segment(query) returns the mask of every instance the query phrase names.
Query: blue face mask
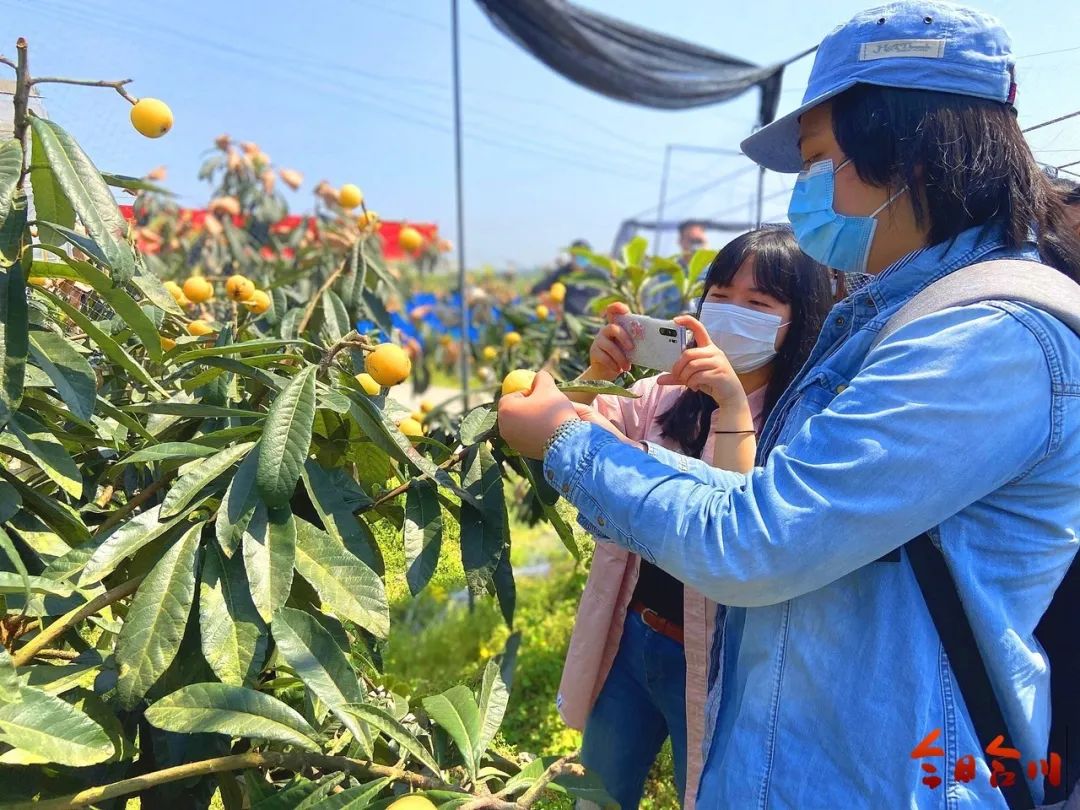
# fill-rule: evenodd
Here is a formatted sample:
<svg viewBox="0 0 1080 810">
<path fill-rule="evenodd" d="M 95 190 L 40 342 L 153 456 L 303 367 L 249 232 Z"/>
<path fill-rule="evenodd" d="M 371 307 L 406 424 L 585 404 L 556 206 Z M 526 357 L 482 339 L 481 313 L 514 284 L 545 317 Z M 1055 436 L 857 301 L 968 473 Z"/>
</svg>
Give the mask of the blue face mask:
<svg viewBox="0 0 1080 810">
<path fill-rule="evenodd" d="M 904 192 L 906 188 L 899 191 L 868 216 L 851 216 L 838 213 L 834 208 L 834 176 L 851 161 L 847 160 L 834 169 L 832 159 L 827 159 L 813 164 L 798 176 L 789 206 L 788 216 L 800 248 L 808 255 L 826 266 L 847 274 L 866 273 L 867 261 L 877 224 L 876 216 Z"/>
</svg>

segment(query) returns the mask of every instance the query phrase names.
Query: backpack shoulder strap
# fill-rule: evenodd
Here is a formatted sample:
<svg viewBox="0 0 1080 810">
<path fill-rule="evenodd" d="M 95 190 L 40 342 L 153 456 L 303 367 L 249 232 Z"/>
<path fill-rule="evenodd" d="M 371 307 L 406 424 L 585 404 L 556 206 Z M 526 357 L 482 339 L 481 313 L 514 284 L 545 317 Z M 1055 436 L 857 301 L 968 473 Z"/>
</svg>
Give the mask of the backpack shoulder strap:
<svg viewBox="0 0 1080 810">
<path fill-rule="evenodd" d="M 919 318 L 948 308 L 992 300 L 1005 300 L 1028 304 L 1044 311 L 1066 324 L 1076 333 L 1080 335 L 1080 285 L 1055 269 L 1037 262 L 1024 260 L 992 260 L 975 264 L 953 272 L 928 286 L 898 310 L 879 332 L 870 347 L 871 351 L 886 338 L 902 327 Z"/>
<path fill-rule="evenodd" d="M 897 311 L 881 330 L 870 347 L 871 351 L 889 335 L 918 318 L 949 308 L 990 300 L 1006 300 L 1028 304 L 1048 313 L 1080 335 L 1080 285 L 1053 268 L 1032 261 L 994 260 L 963 268 L 930 285 Z M 1015 739 L 1008 728 L 969 620 L 944 557 L 934 546 L 928 534 L 923 534 L 903 546 L 955 676 L 980 744 L 985 748 L 994 737 L 1003 734 L 1009 739 Z M 1011 810 L 1025 810 L 1035 805 L 1024 774 L 1018 774 L 1012 785 L 999 787 Z"/>
<path fill-rule="evenodd" d="M 1006 744 L 1014 743 L 1016 739 L 1008 728 L 969 620 L 944 557 L 934 546 L 929 535 L 925 533 L 905 544 L 904 548 L 930 615 L 935 626 L 972 722 L 977 739 L 983 752 L 998 735 L 1004 735 Z M 1015 773 L 1011 783 L 999 782 L 999 788 L 1011 810 L 1030 810 L 1035 806 L 1028 782 L 1022 773 Z"/>
</svg>

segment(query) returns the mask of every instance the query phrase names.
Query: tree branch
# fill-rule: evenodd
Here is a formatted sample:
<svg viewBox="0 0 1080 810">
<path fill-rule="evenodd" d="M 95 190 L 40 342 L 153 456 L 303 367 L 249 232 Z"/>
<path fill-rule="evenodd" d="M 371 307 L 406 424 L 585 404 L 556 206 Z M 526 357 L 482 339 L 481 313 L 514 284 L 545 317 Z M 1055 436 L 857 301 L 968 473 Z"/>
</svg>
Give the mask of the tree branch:
<svg viewBox="0 0 1080 810">
<path fill-rule="evenodd" d="M 30 90 L 27 45 L 25 38 L 20 37 L 16 44 L 17 51 L 16 84 L 13 102 L 14 106 L 13 135 L 14 139 L 18 141 L 23 150 L 23 164 L 17 184 L 17 188 L 23 188 L 28 171 L 27 166 L 26 130 L 28 125 L 28 103 Z"/>
<path fill-rule="evenodd" d="M 13 61 L 4 56 L 0 56 L 0 64 L 3 64 L 17 70 L 17 64 Z"/>
<path fill-rule="evenodd" d="M 458 807 L 457 810 L 529 810 L 539 799 L 544 791 L 553 780 L 566 773 L 584 773 L 584 769 L 576 763 L 580 753 L 576 753 L 559 759 L 552 763 L 544 772 L 516 802 L 505 800 L 518 788 L 504 789 L 491 796 L 481 796 Z"/>
<path fill-rule="evenodd" d="M 380 496 L 369 505 L 358 510 L 358 514 L 374 509 L 406 492 L 419 480 L 427 480 L 422 477 L 412 478 L 404 483 Z M 462 447 L 447 459 L 447 460 L 438 466 L 440 470 L 448 470 L 461 460 L 467 452 L 468 447 Z"/>
<path fill-rule="evenodd" d="M 343 261 L 339 267 L 329 275 L 307 306 L 297 329 L 297 336 L 303 333 L 313 315 L 315 309 L 324 294 L 351 264 L 355 265 L 358 261 L 359 239 L 357 244 L 353 246 L 350 258 Z"/>
<path fill-rule="evenodd" d="M 560 759 L 551 764 L 545 771 L 517 802 L 518 806 L 524 808 L 530 808 L 539 798 L 541 794 L 553 780 L 566 773 L 584 772 L 581 766 L 576 764 L 579 754 L 575 753 Z"/>
<path fill-rule="evenodd" d="M 13 656 L 13 664 L 17 667 L 26 665 L 41 651 L 73 625 L 134 592 L 142 581 L 144 577 L 138 576 L 97 597 L 89 602 L 69 612 L 55 621 L 23 646 Z"/>
<path fill-rule="evenodd" d="M 104 486 L 102 493 L 95 501 L 96 505 L 100 508 L 104 508 L 111 501 L 112 497 L 115 492 L 115 487 L 111 484 L 109 484 Z"/>
<path fill-rule="evenodd" d="M 362 294 L 365 286 L 368 270 L 368 264 L 366 256 L 364 252 L 364 245 L 366 241 L 366 236 L 361 236 L 356 245 L 353 256 L 354 269 L 359 269 L 359 275 L 357 281 L 357 286 Z M 363 207 L 363 201 L 361 201 L 361 206 L 366 216 L 367 213 L 366 208 Z M 355 267 L 359 263 L 359 268 Z"/>
<path fill-rule="evenodd" d="M 516 803 L 501 799 L 496 796 L 483 796 L 459 806 L 456 810 L 520 810 L 520 806 Z"/>
<path fill-rule="evenodd" d="M 312 767 L 327 771 L 343 771 L 358 777 L 386 777 L 399 782 L 406 782 L 415 788 L 457 791 L 469 795 L 455 786 L 409 771 L 345 757 L 303 753 L 284 753 L 266 751 L 227 756 L 180 765 L 105 785 L 91 788 L 59 798 L 5 805 L 6 810 L 63 810 L 82 807 L 146 790 L 161 785 L 190 778 L 231 771 L 264 767 L 271 768 L 283 768 L 296 772 Z"/>
<path fill-rule="evenodd" d="M 320 363 L 318 369 L 317 376 L 324 376 L 332 363 L 336 355 L 347 348 L 356 348 L 362 351 L 373 351 L 374 349 L 366 339 L 359 336 L 355 329 L 351 331 L 329 349 L 323 359 Z"/>
<path fill-rule="evenodd" d="M 115 81 L 99 80 L 83 80 L 58 77 L 43 77 L 41 78 L 34 78 L 29 81 L 30 86 L 45 83 L 52 83 L 82 86 L 101 87 L 112 88 L 131 104 L 135 104 L 138 100 L 132 96 L 123 87 L 134 80 L 128 79 Z"/>
<path fill-rule="evenodd" d="M 176 475 L 176 471 L 172 471 L 161 478 L 151 483 L 128 501 L 125 505 L 113 512 L 97 529 L 95 536 L 102 535 L 122 520 L 129 514 L 140 506 L 173 479 Z"/>
</svg>

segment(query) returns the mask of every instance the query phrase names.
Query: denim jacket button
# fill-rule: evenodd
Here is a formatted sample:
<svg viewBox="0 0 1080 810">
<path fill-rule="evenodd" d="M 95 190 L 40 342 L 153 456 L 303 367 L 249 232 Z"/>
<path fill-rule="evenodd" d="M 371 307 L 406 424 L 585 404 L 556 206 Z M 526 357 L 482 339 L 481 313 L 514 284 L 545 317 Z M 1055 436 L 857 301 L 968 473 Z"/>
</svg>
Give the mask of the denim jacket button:
<svg viewBox="0 0 1080 810">
<path fill-rule="evenodd" d="M 602 516 L 598 516 L 597 521 L 596 520 L 598 526 L 603 527 L 606 525 L 606 519 L 601 515 Z"/>
<path fill-rule="evenodd" d="M 835 388 L 836 394 L 841 394 L 849 387 L 845 384 L 840 384 Z"/>
<path fill-rule="evenodd" d="M 549 481 L 553 481 L 555 477 L 554 471 L 550 469 L 546 472 L 546 476 Z"/>
<path fill-rule="evenodd" d="M 570 488 L 569 484 L 566 484 L 562 485 L 561 490 L 564 495 L 568 494 L 570 492 Z"/>
</svg>

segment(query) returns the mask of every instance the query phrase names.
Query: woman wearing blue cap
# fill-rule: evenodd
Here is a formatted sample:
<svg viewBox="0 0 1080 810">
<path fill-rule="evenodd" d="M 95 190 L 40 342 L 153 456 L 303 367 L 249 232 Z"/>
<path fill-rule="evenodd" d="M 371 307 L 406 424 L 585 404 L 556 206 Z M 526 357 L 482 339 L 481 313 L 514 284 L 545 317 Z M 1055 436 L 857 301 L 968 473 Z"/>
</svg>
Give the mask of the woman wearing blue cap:
<svg viewBox="0 0 1080 810">
<path fill-rule="evenodd" d="M 722 472 L 656 447 L 623 441 L 587 412 L 583 418 L 544 374 L 530 392 L 502 398 L 500 432 L 514 448 L 545 461 L 545 476 L 578 510 L 586 528 L 636 553 L 723 605 L 724 636 L 716 648 L 699 808 L 1000 808 L 1042 802 L 1050 775 L 1051 665 L 1034 631 L 1077 554 L 1080 518 L 1080 339 L 1059 317 L 1010 295 L 988 296 L 979 278 L 967 305 L 933 308 L 892 321 L 901 308 L 938 279 L 970 279 L 969 266 L 1004 285 L 1040 277 L 1080 314 L 1080 243 L 1066 224 L 1062 204 L 1034 160 L 1016 122 L 1010 39 L 997 21 L 977 11 L 938 2 L 902 2 L 861 13 L 821 42 L 802 107 L 749 137 L 742 149 L 754 160 L 775 171 L 800 172 L 788 214 L 804 252 L 845 274 L 869 273 L 873 280 L 833 308 L 806 366 L 772 412 L 758 447 L 759 466 L 746 475 Z M 971 706 L 981 706 L 947 649 L 952 630 L 932 619 L 915 564 L 927 549 L 936 556 L 984 674 L 1004 739 L 988 753 Z M 732 384 L 725 432 L 753 441 L 752 424 L 740 387 Z M 693 388 L 693 349 L 673 371 Z"/>
</svg>

